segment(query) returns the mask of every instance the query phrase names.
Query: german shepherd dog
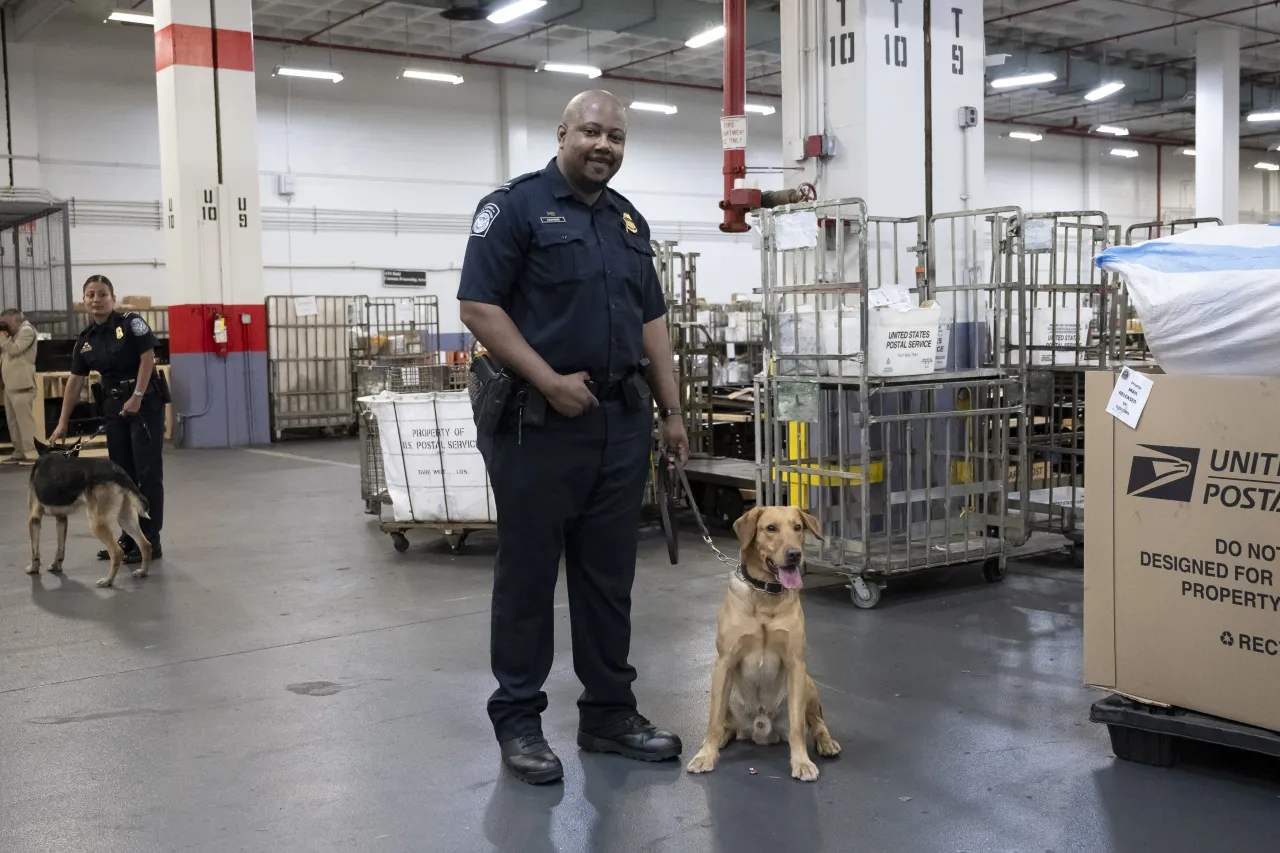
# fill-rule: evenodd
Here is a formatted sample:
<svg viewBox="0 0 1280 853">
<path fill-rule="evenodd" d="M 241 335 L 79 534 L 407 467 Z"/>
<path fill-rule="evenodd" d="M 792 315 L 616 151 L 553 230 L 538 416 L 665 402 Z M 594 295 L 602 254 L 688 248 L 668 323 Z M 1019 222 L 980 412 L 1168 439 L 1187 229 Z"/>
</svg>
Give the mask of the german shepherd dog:
<svg viewBox="0 0 1280 853">
<path fill-rule="evenodd" d="M 31 471 L 28 490 L 31 563 L 26 572 L 34 576 L 41 569 L 40 536 L 43 515 L 55 516 L 57 524 L 57 550 L 55 559 L 47 571 L 61 574 L 65 551 L 68 515 L 82 506 L 86 509 L 92 532 L 106 548 L 110 556 L 109 576 L 96 581 L 99 587 L 112 587 L 123 558 L 123 551 L 113 534 L 115 523 L 137 543 L 142 558 L 140 567 L 131 574 L 137 578 L 148 576 L 152 547 L 140 530 L 139 517 L 148 518 L 148 503 L 128 474 L 117 464 L 105 458 L 79 458 L 79 448 L 64 451 L 37 442 L 38 459 Z"/>
</svg>

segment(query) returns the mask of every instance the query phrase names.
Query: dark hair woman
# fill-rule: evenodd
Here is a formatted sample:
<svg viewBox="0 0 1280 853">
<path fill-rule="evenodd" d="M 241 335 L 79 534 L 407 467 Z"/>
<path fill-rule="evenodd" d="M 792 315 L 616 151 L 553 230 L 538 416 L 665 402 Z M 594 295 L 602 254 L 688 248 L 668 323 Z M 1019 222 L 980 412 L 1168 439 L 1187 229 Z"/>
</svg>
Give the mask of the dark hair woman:
<svg viewBox="0 0 1280 853">
<path fill-rule="evenodd" d="M 116 311 L 114 284 L 104 275 L 92 275 L 83 285 L 83 302 L 92 322 L 82 331 L 73 350 L 70 379 L 66 389 L 59 423 L 50 440 L 56 442 L 66 436 L 70 417 L 91 370 L 101 375 L 101 397 L 109 458 L 128 473 L 148 501 L 150 518 L 141 520 L 141 530 L 152 546 L 152 560 L 162 556 L 160 534 L 163 523 L 164 501 L 162 455 L 165 427 L 165 396 L 162 377 L 155 372 L 156 337 L 143 318 L 136 313 Z M 141 562 L 140 550 L 127 534 L 121 533 L 119 540 L 126 564 Z M 99 552 L 99 559 L 110 559 L 106 550 Z"/>
</svg>

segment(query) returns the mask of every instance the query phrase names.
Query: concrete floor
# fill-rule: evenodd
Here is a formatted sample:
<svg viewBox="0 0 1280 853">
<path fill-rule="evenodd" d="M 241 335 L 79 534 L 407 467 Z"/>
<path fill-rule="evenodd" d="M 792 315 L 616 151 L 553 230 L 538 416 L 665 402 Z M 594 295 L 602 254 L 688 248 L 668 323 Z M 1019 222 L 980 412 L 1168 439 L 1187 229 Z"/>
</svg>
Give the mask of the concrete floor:
<svg viewBox="0 0 1280 853">
<path fill-rule="evenodd" d="M 277 445 L 270 449 L 172 453 L 168 458 L 167 556 L 144 583 L 122 574 L 115 591 L 92 586 L 103 570 L 82 518 L 73 521 L 65 577 L 25 577 L 24 471 L 0 471 L 0 476 L 0 788 L 0 851 L 77 851 L 610 851 L 890 851 L 896 853 L 1275 850 L 1280 829 L 1280 775 L 1273 764 L 1211 753 L 1169 771 L 1116 762 L 1103 729 L 1086 721 L 1094 693 L 1081 687 L 1081 575 L 1056 556 L 1015 565 L 1003 585 L 986 585 L 972 569 L 889 592 L 877 611 L 855 611 L 838 585 L 805 591 L 810 663 L 843 757 L 819 763 L 823 776 L 808 786 L 789 779 L 786 748 L 729 747 L 715 773 L 691 778 L 678 764 L 648 765 L 578 752 L 573 744 L 576 718 L 565 609 L 544 729 L 567 766 L 564 786 L 532 789 L 502 775 L 483 706 L 491 687 L 487 652 L 491 541 L 479 537 L 457 558 L 425 533 L 401 556 L 361 510 L 354 442 Z M 689 758 L 704 731 L 715 611 L 725 580 L 720 566 L 689 535 L 678 567 L 669 566 L 659 539 L 646 537 L 635 595 L 633 653 L 643 712 L 682 735 Z M 45 527 L 46 554 L 52 554 L 52 524 Z"/>
</svg>

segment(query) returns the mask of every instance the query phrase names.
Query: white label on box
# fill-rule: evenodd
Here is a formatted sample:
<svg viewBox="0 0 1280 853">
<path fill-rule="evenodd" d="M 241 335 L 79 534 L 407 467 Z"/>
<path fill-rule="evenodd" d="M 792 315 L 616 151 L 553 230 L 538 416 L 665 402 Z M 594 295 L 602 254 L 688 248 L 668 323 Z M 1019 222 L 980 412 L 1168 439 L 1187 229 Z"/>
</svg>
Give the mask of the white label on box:
<svg viewBox="0 0 1280 853">
<path fill-rule="evenodd" d="M 295 314 L 298 318 L 304 318 L 318 315 L 318 310 L 317 301 L 315 296 L 295 296 L 293 301 Z"/>
<path fill-rule="evenodd" d="M 874 308 L 890 307 L 900 311 L 906 311 L 913 307 L 910 295 L 909 288 L 901 285 L 885 285 L 869 292 L 869 305 Z"/>
<path fill-rule="evenodd" d="M 1136 429 L 1140 418 L 1149 398 L 1153 383 L 1149 377 L 1138 371 L 1125 367 L 1121 372 L 1105 410 L 1130 427 Z"/>
<path fill-rule="evenodd" d="M 1023 229 L 1024 247 L 1026 251 L 1043 251 L 1051 249 L 1053 245 L 1053 221 L 1048 219 L 1031 219 L 1023 221 Z"/>
<path fill-rule="evenodd" d="M 747 143 L 747 120 L 745 115 L 725 116 L 720 119 L 722 136 L 723 149 L 727 151 L 732 150 L 745 150 Z"/>
<path fill-rule="evenodd" d="M 726 344 L 726 350 L 727 358 L 731 360 L 735 358 L 735 344 L 731 342 Z"/>
<path fill-rule="evenodd" d="M 395 315 L 397 323 L 411 323 L 415 320 L 414 304 L 412 300 L 407 299 L 405 300 L 400 300 L 396 302 Z"/>
</svg>

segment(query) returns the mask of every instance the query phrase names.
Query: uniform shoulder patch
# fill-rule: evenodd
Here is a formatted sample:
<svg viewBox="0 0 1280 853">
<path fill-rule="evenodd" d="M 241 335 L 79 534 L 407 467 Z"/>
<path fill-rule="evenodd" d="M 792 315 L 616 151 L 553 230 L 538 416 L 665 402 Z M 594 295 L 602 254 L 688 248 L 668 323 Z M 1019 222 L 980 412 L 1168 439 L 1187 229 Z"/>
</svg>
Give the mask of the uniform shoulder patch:
<svg viewBox="0 0 1280 853">
<path fill-rule="evenodd" d="M 147 323 L 140 317 L 135 316 L 130 321 L 130 330 L 133 335 L 138 336 L 144 336 L 150 333 L 151 331 Z"/>
<path fill-rule="evenodd" d="M 494 221 L 500 213 L 500 209 L 498 205 L 492 202 L 484 204 L 474 218 L 471 230 L 471 236 L 482 237 L 486 236 Z"/>
<path fill-rule="evenodd" d="M 531 179 L 541 174 L 541 170 L 537 170 L 520 175 L 507 181 L 498 188 L 498 191 L 507 192 L 516 185 Z"/>
</svg>

